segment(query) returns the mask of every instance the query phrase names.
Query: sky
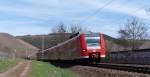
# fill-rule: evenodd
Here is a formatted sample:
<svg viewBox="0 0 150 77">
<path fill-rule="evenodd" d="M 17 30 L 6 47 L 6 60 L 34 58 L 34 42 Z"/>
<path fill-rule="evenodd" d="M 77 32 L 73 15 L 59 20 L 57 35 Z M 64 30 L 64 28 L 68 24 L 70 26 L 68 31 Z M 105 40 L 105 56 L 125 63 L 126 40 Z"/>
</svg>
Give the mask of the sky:
<svg viewBox="0 0 150 77">
<path fill-rule="evenodd" d="M 51 29 L 61 23 L 64 23 L 64 25 L 69 26 L 72 24 L 78 24 L 82 26 L 88 30 L 95 32 L 102 32 L 113 37 L 118 37 L 117 32 L 122 24 L 126 23 L 129 18 L 130 20 L 133 16 L 143 21 L 148 27 L 150 23 L 150 13 L 147 11 L 150 7 L 150 0 L 0 0 L 0 32 L 10 33 L 11 34 L 17 36 L 26 35 L 30 34 L 31 35 L 43 34 L 47 34 L 51 32 Z"/>
</svg>

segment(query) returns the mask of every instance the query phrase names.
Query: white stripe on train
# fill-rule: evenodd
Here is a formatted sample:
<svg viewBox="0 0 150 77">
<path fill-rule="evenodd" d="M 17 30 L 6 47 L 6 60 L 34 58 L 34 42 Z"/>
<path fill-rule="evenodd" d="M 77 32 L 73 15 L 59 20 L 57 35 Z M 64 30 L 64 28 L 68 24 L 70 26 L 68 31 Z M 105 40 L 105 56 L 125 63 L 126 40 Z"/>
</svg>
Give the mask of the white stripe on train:
<svg viewBox="0 0 150 77">
<path fill-rule="evenodd" d="M 89 56 L 83 56 L 80 58 L 89 58 Z M 106 57 L 106 55 L 101 55 L 102 58 Z"/>
</svg>

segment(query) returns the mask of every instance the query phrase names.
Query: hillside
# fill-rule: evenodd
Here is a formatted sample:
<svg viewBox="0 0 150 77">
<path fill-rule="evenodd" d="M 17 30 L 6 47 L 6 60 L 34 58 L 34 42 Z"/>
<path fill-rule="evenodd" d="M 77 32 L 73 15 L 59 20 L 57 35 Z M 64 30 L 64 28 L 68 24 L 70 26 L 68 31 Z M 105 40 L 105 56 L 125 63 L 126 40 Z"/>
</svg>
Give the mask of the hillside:
<svg viewBox="0 0 150 77">
<path fill-rule="evenodd" d="M 57 45 L 57 44 L 69 39 L 69 37 L 72 35 L 69 33 L 64 33 L 66 34 L 58 33 L 53 33 L 55 34 L 43 35 L 29 35 L 16 37 L 23 40 L 39 48 L 40 49 L 42 49 L 42 40 L 44 36 L 44 49 L 46 49 L 53 46 Z M 118 50 L 119 47 L 119 51 L 122 47 L 114 43 L 113 41 L 116 40 L 116 39 L 110 36 L 106 35 L 104 35 L 104 38 L 106 42 L 106 44 L 108 51 L 113 51 Z"/>
<path fill-rule="evenodd" d="M 43 35 L 33 35 L 19 36 L 17 38 L 21 39 L 31 44 L 40 49 L 42 49 L 42 44 L 44 44 L 44 49 L 46 49 L 53 46 L 57 45 L 57 44 L 65 41 L 68 40 L 71 34 L 69 33 L 64 33 L 66 34 L 62 33 L 53 33 L 55 34 Z"/>
<path fill-rule="evenodd" d="M 44 36 L 44 49 L 50 48 L 51 47 L 57 45 L 57 44 L 69 39 L 69 38 L 71 34 L 69 33 L 64 33 L 66 34 L 60 33 L 52 33 L 54 34 L 44 35 L 29 35 L 16 37 L 23 40 L 31 44 L 40 49 L 42 49 L 42 42 Z M 104 34 L 104 38 L 106 43 L 107 51 L 121 51 L 127 49 L 125 48 L 116 42 L 119 42 L 117 38 L 114 38 L 108 35 Z M 141 49 L 150 48 L 150 41 L 146 41 L 140 48 Z"/>
<path fill-rule="evenodd" d="M 35 54 L 38 50 L 39 49 L 25 42 L 24 41 L 17 38 L 9 34 L 5 33 L 0 33 L 0 50 L 1 54 L 2 52 L 8 55 L 8 56 L 12 56 L 12 54 L 16 54 L 14 55 L 21 57 L 25 57 L 26 55 L 31 56 L 35 56 Z"/>
</svg>

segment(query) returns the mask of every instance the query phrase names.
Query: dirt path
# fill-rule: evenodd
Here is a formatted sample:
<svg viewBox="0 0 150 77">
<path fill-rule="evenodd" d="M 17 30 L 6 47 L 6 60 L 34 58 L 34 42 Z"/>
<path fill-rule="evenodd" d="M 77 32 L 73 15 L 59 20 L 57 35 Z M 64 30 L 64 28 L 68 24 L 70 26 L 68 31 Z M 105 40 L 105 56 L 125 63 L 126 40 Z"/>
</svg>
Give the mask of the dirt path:
<svg viewBox="0 0 150 77">
<path fill-rule="evenodd" d="M 19 62 L 18 64 L 9 70 L 1 74 L 0 73 L 0 77 L 26 77 L 29 69 L 30 69 L 31 65 L 31 61 L 24 61 L 26 60 Z"/>
</svg>

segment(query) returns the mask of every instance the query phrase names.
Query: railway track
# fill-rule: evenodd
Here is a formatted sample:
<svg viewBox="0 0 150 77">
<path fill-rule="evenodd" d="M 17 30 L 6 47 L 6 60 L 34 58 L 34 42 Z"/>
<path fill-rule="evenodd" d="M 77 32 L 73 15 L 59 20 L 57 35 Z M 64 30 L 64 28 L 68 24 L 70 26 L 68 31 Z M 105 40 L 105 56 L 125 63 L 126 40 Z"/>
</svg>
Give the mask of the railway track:
<svg viewBox="0 0 150 77">
<path fill-rule="evenodd" d="M 150 65 L 140 65 L 126 64 L 113 64 L 105 63 L 101 63 L 97 65 L 91 65 L 94 67 L 102 68 L 113 69 L 125 71 L 132 72 L 140 73 L 145 74 L 149 74 L 150 76 Z"/>
</svg>

